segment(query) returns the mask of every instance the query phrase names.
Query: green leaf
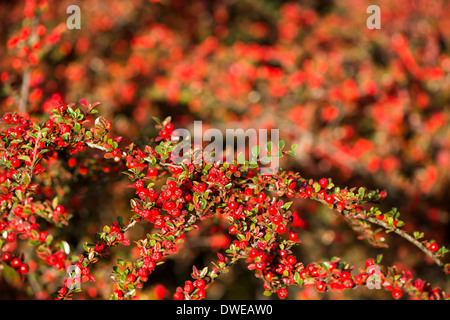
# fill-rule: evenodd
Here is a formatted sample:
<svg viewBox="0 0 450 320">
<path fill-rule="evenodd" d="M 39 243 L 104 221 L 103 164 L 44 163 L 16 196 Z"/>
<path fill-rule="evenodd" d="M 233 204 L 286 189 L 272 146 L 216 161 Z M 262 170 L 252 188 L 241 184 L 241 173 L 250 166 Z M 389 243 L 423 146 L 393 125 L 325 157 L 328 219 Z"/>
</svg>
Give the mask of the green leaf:
<svg viewBox="0 0 450 320">
<path fill-rule="evenodd" d="M 280 150 L 284 148 L 285 144 L 285 142 L 286 141 L 283 140 L 279 141 L 279 148 Z"/>
<path fill-rule="evenodd" d="M 238 164 L 245 164 L 245 158 L 242 152 L 238 154 L 237 158 Z"/>
</svg>

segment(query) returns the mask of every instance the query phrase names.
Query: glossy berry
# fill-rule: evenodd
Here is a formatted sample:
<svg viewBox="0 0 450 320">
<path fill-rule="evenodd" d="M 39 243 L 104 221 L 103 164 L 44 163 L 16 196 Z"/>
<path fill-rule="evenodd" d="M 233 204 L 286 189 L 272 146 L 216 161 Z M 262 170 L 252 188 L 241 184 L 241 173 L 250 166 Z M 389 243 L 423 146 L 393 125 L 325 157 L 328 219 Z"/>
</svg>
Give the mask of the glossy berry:
<svg viewBox="0 0 450 320">
<path fill-rule="evenodd" d="M 21 264 L 19 268 L 19 272 L 22 274 L 25 274 L 29 272 L 29 268 L 27 264 L 23 263 L 24 264 Z"/>
<path fill-rule="evenodd" d="M 228 208 L 231 210 L 233 210 L 237 209 L 238 205 L 238 203 L 234 201 L 230 201 L 228 204 Z"/>
<path fill-rule="evenodd" d="M 12 118 L 10 114 L 6 114 L 3 116 L 3 120 L 8 124 L 11 122 L 11 118 Z"/>
<path fill-rule="evenodd" d="M 112 155 L 115 157 L 120 157 L 121 153 L 120 149 L 115 149 L 112 151 Z"/>
<path fill-rule="evenodd" d="M 392 291 L 392 295 L 394 299 L 400 299 L 403 295 L 402 291 L 400 291 L 402 290 L 398 288 L 394 288 Z"/>
<path fill-rule="evenodd" d="M 276 229 L 276 231 L 280 234 L 281 234 L 285 233 L 287 229 L 286 228 L 283 224 L 279 224 Z"/>
<path fill-rule="evenodd" d="M 319 183 L 320 187 L 324 189 L 328 186 L 328 179 L 325 178 L 321 178 L 318 183 Z"/>
<path fill-rule="evenodd" d="M 19 266 L 23 263 L 17 258 L 15 258 L 11 261 L 11 265 L 14 269 L 15 268 L 21 267 Z"/>
<path fill-rule="evenodd" d="M 20 166 L 21 162 L 19 159 L 14 158 L 12 159 L 11 160 L 11 164 L 14 168 L 18 168 Z"/>
<path fill-rule="evenodd" d="M 438 250 L 439 248 L 438 244 L 434 242 L 429 245 L 429 250 L 432 252 L 434 252 Z"/>
<path fill-rule="evenodd" d="M 269 207 L 268 211 L 271 216 L 272 214 L 272 216 L 278 213 L 278 209 L 275 207 Z"/>
<path fill-rule="evenodd" d="M 334 195 L 330 194 L 329 194 L 325 196 L 325 201 L 329 204 L 333 204 L 334 202 Z"/>
<path fill-rule="evenodd" d="M 173 296 L 173 299 L 176 300 L 183 300 L 184 296 L 183 297 L 183 293 L 179 292 L 175 292 Z"/>
<path fill-rule="evenodd" d="M 13 259 L 13 255 L 12 254 L 8 252 L 4 252 L 2 256 L 3 261 L 5 262 L 9 262 Z"/>
<path fill-rule="evenodd" d="M 116 290 L 112 293 L 118 298 L 122 298 L 123 296 L 123 292 L 120 290 Z"/>
<path fill-rule="evenodd" d="M 298 239 L 298 234 L 295 232 L 290 232 L 289 235 L 289 239 L 292 241 L 297 241 Z"/>
<path fill-rule="evenodd" d="M 277 292 L 278 297 L 281 299 L 285 299 L 288 295 L 288 290 L 285 288 L 280 288 Z"/>
</svg>

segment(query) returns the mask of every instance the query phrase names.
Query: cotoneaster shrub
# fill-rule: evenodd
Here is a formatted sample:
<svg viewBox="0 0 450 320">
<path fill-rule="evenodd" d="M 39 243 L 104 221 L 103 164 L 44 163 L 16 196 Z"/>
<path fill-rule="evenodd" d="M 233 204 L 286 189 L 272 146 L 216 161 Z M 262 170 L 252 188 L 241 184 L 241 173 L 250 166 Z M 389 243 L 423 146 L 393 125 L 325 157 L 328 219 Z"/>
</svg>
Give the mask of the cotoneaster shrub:
<svg viewBox="0 0 450 320">
<path fill-rule="evenodd" d="M 54 299 L 72 299 L 83 287 L 83 283 L 95 281 L 93 271 L 104 259 L 113 259 L 116 265 L 111 269 L 113 286 L 110 299 L 137 299 L 141 288 L 170 256 L 178 254 L 187 234 L 196 232 L 205 220 L 218 220 L 232 238 L 226 249 L 217 251 L 217 258 L 205 267 L 192 266 L 191 278 L 180 284 L 172 294 L 174 299 L 204 299 L 217 279 L 240 261 L 244 261 L 250 271 L 264 283 L 264 295 L 276 294 L 281 299 L 287 298 L 291 286 L 314 287 L 318 292 L 351 290 L 356 287 L 366 287 L 389 291 L 396 300 L 404 295 L 419 299 L 445 299 L 449 297 L 441 289 L 413 276 L 410 270 L 399 270 L 394 266 L 384 266 L 381 255 L 367 258 L 364 265 L 352 266 L 336 256 L 306 263 L 304 257 L 294 254 L 294 247 L 303 245 L 298 214 L 290 209 L 294 201 L 315 201 L 329 208 L 329 214 L 336 214 L 344 218 L 360 236 L 375 246 L 386 245 L 376 228 L 392 233 L 416 246 L 417 254 L 421 254 L 448 274 L 449 266 L 441 261 L 448 249 L 431 239 L 424 239 L 420 231 L 406 232 L 401 228 L 404 224 L 397 209 L 381 210 L 378 206 L 388 195 L 383 191 L 334 185 L 332 180 L 324 177 L 316 181 L 303 176 L 298 172 L 279 170 L 275 175 L 260 175 L 258 166 L 246 163 L 198 164 L 173 164 L 171 153 L 178 142 L 170 140 L 174 127 L 169 118 L 162 121 L 155 119 L 159 135 L 142 145 L 123 143 L 122 137 L 111 137 L 112 123 L 101 117 L 95 117 L 97 103 L 90 104 L 81 99 L 80 106 L 59 104 L 44 122 L 10 113 L 3 115 L 0 155 L 1 176 L 1 229 L 2 273 L 13 271 L 18 274 L 25 291 L 34 286 L 33 273 L 43 265 L 60 270 L 67 278 L 54 293 Z M 89 172 L 102 171 L 109 175 L 127 175 L 133 194 L 128 211 L 97 230 L 95 236 L 84 244 L 83 254 L 73 255 L 72 245 L 63 239 L 61 230 L 70 228 L 74 213 L 67 204 L 60 203 L 57 196 L 46 190 L 54 178 L 51 173 L 57 164 Z M 112 255 L 116 246 L 124 246 L 137 252 L 134 259 Z M 127 232 L 141 224 L 148 230 L 132 242 L 127 237 Z M 89 153 L 89 167 L 83 167 L 73 160 L 76 155 Z M 292 149 L 284 150 L 284 141 L 279 144 L 280 152 L 270 156 L 284 157 L 295 153 Z M 71 266 L 79 268 L 80 274 L 74 277 L 64 271 Z"/>
</svg>

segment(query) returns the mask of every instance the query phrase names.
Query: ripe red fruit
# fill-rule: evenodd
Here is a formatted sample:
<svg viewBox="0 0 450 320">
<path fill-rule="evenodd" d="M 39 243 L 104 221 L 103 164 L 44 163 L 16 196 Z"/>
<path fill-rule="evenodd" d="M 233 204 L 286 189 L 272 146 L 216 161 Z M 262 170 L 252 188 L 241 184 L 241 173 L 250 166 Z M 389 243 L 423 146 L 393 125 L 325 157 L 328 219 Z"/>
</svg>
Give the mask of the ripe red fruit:
<svg viewBox="0 0 450 320">
<path fill-rule="evenodd" d="M 198 279 L 194 281 L 193 285 L 200 290 L 204 289 L 205 287 L 205 281 L 202 279 Z"/>
<path fill-rule="evenodd" d="M 298 234 L 295 232 L 290 232 L 289 235 L 289 239 L 292 241 L 296 241 L 298 238 Z"/>
<path fill-rule="evenodd" d="M 14 258 L 11 262 L 11 266 L 14 268 L 18 268 L 22 263 L 18 258 Z"/>
<path fill-rule="evenodd" d="M 206 189 L 206 184 L 202 183 L 199 183 L 197 186 L 198 193 L 199 192 L 204 192 Z"/>
<path fill-rule="evenodd" d="M 60 127 L 60 131 L 62 135 L 63 134 L 67 133 L 71 131 L 69 126 L 64 124 L 63 123 Z"/>
<path fill-rule="evenodd" d="M 28 265 L 24 263 L 22 264 L 21 264 L 19 268 L 19 272 L 22 274 L 24 274 L 28 273 L 29 269 Z"/>
<path fill-rule="evenodd" d="M 283 224 L 279 224 L 276 229 L 276 231 L 280 234 L 284 234 L 282 233 L 286 232 L 287 229 L 286 228 Z"/>
<path fill-rule="evenodd" d="M 11 232 L 7 234 L 6 241 L 9 242 L 14 242 L 16 239 L 16 234 Z"/>
<path fill-rule="evenodd" d="M 329 194 L 325 196 L 325 201 L 329 204 L 335 203 L 334 202 L 334 195 L 330 194 Z"/>
<path fill-rule="evenodd" d="M 320 292 L 324 292 L 326 289 L 326 283 L 323 281 L 319 280 L 315 282 L 315 286 L 316 290 Z"/>
<path fill-rule="evenodd" d="M 206 298 L 206 294 L 205 290 L 201 289 L 203 290 L 199 290 L 197 293 L 199 298 L 202 299 Z"/>
<path fill-rule="evenodd" d="M 6 114 L 3 116 L 3 120 L 8 124 L 10 123 L 11 119 L 12 118 L 10 114 Z"/>
<path fill-rule="evenodd" d="M 228 208 L 231 210 L 233 210 L 237 209 L 238 205 L 238 203 L 234 201 L 230 201 L 228 204 Z"/>
<path fill-rule="evenodd" d="M 116 290 L 115 289 L 114 294 L 117 298 L 122 298 L 123 296 L 123 292 L 120 290 Z"/>
<path fill-rule="evenodd" d="M 41 231 L 39 234 L 39 241 L 44 242 L 45 242 L 48 236 L 48 233 L 45 231 Z"/>
<path fill-rule="evenodd" d="M 58 213 L 63 213 L 65 212 L 65 208 L 63 206 L 59 205 L 58 204 L 55 208 L 55 211 Z"/>
<path fill-rule="evenodd" d="M 168 132 L 169 132 L 173 131 L 174 127 L 173 123 L 169 122 L 165 124 L 164 129 Z"/>
<path fill-rule="evenodd" d="M 183 300 L 184 296 L 183 297 L 183 293 L 179 292 L 175 292 L 173 296 L 174 300 Z"/>
<path fill-rule="evenodd" d="M 4 252 L 2 256 L 3 261 L 6 262 L 10 262 L 12 260 L 13 256 L 12 254 L 8 252 Z"/>
<path fill-rule="evenodd" d="M 14 168 L 18 168 L 20 166 L 21 162 L 19 159 L 14 158 L 12 159 L 11 160 L 11 164 Z"/>
<path fill-rule="evenodd" d="M 121 153 L 120 149 L 115 149 L 112 151 L 112 155 L 115 157 L 120 157 Z"/>
<path fill-rule="evenodd" d="M 402 291 L 400 291 L 402 290 L 398 288 L 394 288 L 392 291 L 392 295 L 394 299 L 400 299 L 403 295 Z"/>
<path fill-rule="evenodd" d="M 143 267 L 139 269 L 138 272 L 137 271 L 139 277 L 146 277 L 148 274 L 148 269 Z"/>
<path fill-rule="evenodd" d="M 100 243 L 96 243 L 95 247 L 95 251 L 100 252 L 102 252 L 105 248 L 104 244 Z"/>
<path fill-rule="evenodd" d="M 438 250 L 439 248 L 438 244 L 434 242 L 429 245 L 429 250 L 432 252 L 434 252 Z"/>
<path fill-rule="evenodd" d="M 237 227 L 233 225 L 234 226 L 230 226 L 228 230 L 230 234 L 235 234 L 237 231 Z"/>
<path fill-rule="evenodd" d="M 285 288 L 280 288 L 277 292 L 278 297 L 281 299 L 285 299 L 288 295 L 288 290 Z"/>
<path fill-rule="evenodd" d="M 123 233 L 119 232 L 120 233 L 117 233 L 116 237 L 117 241 L 122 241 L 124 240 L 124 236 Z"/>
<path fill-rule="evenodd" d="M 130 283 L 134 283 L 136 279 L 136 276 L 132 274 L 129 274 L 126 278 L 127 282 Z"/>
<path fill-rule="evenodd" d="M 328 185 L 328 179 L 326 178 L 322 178 L 319 180 L 319 184 L 321 188 L 325 189 Z"/>
<path fill-rule="evenodd" d="M 151 168 L 147 170 L 148 175 L 152 177 L 154 177 L 158 175 L 158 170 L 155 168 Z"/>
<path fill-rule="evenodd" d="M 258 202 L 263 202 L 266 198 L 267 197 L 266 194 L 265 194 L 261 192 L 257 195 L 257 198 Z"/>
<path fill-rule="evenodd" d="M 186 281 L 184 286 L 183 290 L 188 293 L 192 291 L 194 287 L 192 283 L 192 281 Z"/>
<path fill-rule="evenodd" d="M 275 207 L 269 207 L 268 211 L 270 215 L 274 215 L 278 213 L 278 209 Z"/>
<path fill-rule="evenodd" d="M 60 290 L 58 290 L 59 295 L 63 296 L 66 295 L 68 291 L 67 287 L 61 287 Z"/>
</svg>

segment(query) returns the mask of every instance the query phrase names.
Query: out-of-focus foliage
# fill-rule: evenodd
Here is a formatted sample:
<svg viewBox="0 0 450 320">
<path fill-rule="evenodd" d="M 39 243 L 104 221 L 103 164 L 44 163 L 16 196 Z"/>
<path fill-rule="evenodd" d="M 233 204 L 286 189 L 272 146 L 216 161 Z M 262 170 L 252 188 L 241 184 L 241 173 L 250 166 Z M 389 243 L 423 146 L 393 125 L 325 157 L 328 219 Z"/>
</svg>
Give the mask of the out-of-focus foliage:
<svg viewBox="0 0 450 320">
<path fill-rule="evenodd" d="M 0 3 L 0 106 L 2 112 L 21 111 L 38 118 L 60 102 L 68 103 L 82 99 L 103 102 L 98 108 L 102 116 L 114 123 L 114 134 L 139 142 L 155 134 L 153 116 L 163 118 L 170 115 L 176 127 L 190 128 L 196 119 L 213 128 L 277 128 L 288 145 L 298 144 L 296 156 L 283 159 L 282 168 L 296 170 L 306 177 L 332 177 L 334 183 L 354 187 L 364 186 L 388 190 L 387 205 L 397 207 L 407 222 L 406 230 L 420 230 L 440 243 L 448 243 L 450 142 L 450 3 L 444 0 L 378 1 L 381 12 L 381 29 L 369 30 L 366 26 L 368 1 L 272 1 L 268 0 L 200 1 L 89 0 L 81 3 L 81 29 L 68 30 L 66 8 L 74 1 L 5 1 Z M 297 201 L 293 204 L 301 219 L 298 225 L 303 243 L 300 253 L 312 261 L 323 256 L 339 256 L 352 263 L 361 264 L 367 255 L 382 252 L 388 262 L 416 270 L 419 275 L 450 290 L 444 275 L 426 262 L 405 240 L 391 241 L 390 249 L 375 249 L 357 238 L 347 225 L 316 203 Z M 47 187 L 72 207 L 74 214 L 72 227 L 63 231 L 68 240 L 79 242 L 78 251 L 103 226 L 128 211 L 130 193 L 123 193 L 127 179 L 106 177 L 100 172 L 69 174 L 71 167 L 54 166 L 56 179 Z M 190 273 L 192 264 L 204 265 L 211 261 L 214 250 L 227 247 L 231 239 L 220 221 L 205 221 L 206 226 L 194 236 L 189 235 L 182 250 L 152 276 L 142 292 L 144 298 L 162 298 Z M 237 265 L 211 288 L 211 298 L 261 298 L 261 283 Z M 80 298 L 107 298 L 109 293 L 110 260 L 96 266 L 97 284 L 80 294 Z M 383 298 L 385 293 L 367 290 L 319 295 L 314 289 L 298 291 L 297 298 Z M 2 298 L 22 298 L 28 295 L 16 288 L 14 280 L 0 280 Z M 40 281 L 51 289 L 61 284 L 57 281 L 65 272 L 40 270 Z M 136 238 L 146 230 L 132 230 Z M 125 255 L 137 254 L 117 247 Z M 79 159 L 87 167 L 90 159 Z"/>
</svg>

